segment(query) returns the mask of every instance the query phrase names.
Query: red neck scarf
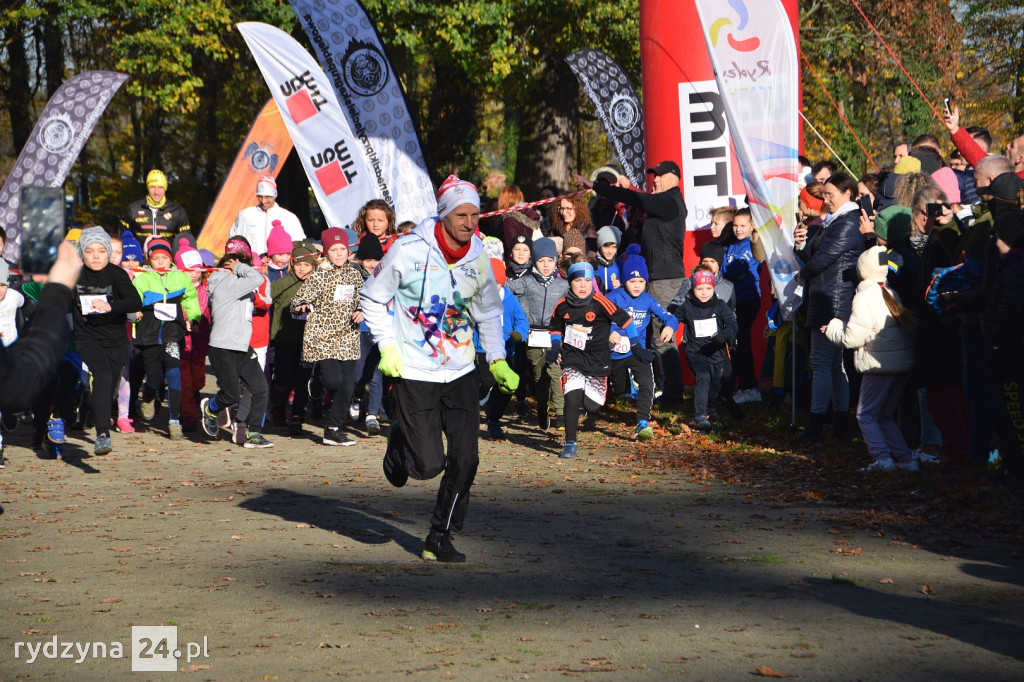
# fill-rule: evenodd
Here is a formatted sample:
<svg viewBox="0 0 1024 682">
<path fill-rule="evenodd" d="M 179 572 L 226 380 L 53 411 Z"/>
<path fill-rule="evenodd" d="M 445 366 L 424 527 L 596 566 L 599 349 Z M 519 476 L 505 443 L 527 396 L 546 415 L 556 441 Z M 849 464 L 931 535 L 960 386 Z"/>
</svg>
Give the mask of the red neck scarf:
<svg viewBox="0 0 1024 682">
<path fill-rule="evenodd" d="M 470 247 L 471 242 L 468 242 L 459 249 L 453 250 L 448 247 L 444 236 L 442 223 L 438 222 L 435 226 L 435 239 L 448 264 L 452 265 L 456 263 L 467 254 Z"/>
</svg>

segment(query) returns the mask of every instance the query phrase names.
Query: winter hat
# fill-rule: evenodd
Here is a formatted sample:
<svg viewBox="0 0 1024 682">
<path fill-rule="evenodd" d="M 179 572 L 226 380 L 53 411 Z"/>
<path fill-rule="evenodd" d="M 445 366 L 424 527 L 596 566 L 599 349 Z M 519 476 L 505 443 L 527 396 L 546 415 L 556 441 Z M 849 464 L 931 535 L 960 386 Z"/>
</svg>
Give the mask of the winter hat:
<svg viewBox="0 0 1024 682">
<path fill-rule="evenodd" d="M 896 165 L 893 170 L 893 174 L 901 175 L 921 172 L 921 162 L 917 158 L 910 156 L 905 156 Z"/>
<path fill-rule="evenodd" d="M 270 256 L 290 253 L 292 249 L 292 242 L 291 238 L 279 220 L 272 221 L 273 226 L 267 238 L 267 247 L 266 254 Z"/>
<path fill-rule="evenodd" d="M 575 279 L 582 278 L 593 280 L 594 278 L 594 272 L 593 267 L 589 262 L 581 262 L 575 263 L 569 267 L 567 274 L 567 278 L 570 283 Z"/>
<path fill-rule="evenodd" d="M 857 260 L 857 270 L 861 279 L 865 281 L 871 281 L 881 283 L 885 283 L 889 270 L 888 261 L 889 263 L 888 253 L 886 247 L 880 246 L 875 246 L 864 251 Z"/>
<path fill-rule="evenodd" d="M 562 250 L 563 254 L 568 250 L 572 248 L 578 249 L 581 253 L 586 254 L 587 250 L 586 240 L 581 232 L 575 229 L 568 229 L 563 234 L 563 246 Z"/>
<path fill-rule="evenodd" d="M 625 282 L 631 279 L 637 278 L 649 280 L 648 268 L 645 259 L 637 253 L 630 253 L 620 264 L 620 270 L 621 280 Z"/>
<path fill-rule="evenodd" d="M 214 254 L 210 250 L 206 249 L 200 249 L 199 252 L 202 260 L 203 266 L 211 268 L 215 266 L 216 260 Z"/>
<path fill-rule="evenodd" d="M 340 243 L 346 246 L 346 248 L 350 248 L 350 239 L 345 229 L 337 227 L 331 227 L 321 233 L 321 242 L 323 246 L 323 250 L 325 254 L 333 246 Z"/>
<path fill-rule="evenodd" d="M 920 162 L 921 168 L 920 172 L 930 175 L 941 168 L 941 163 L 937 155 L 924 151 L 913 151 L 910 156 L 916 159 Z"/>
<path fill-rule="evenodd" d="M 550 258 L 557 261 L 558 251 L 554 241 L 549 238 L 541 238 L 532 243 L 532 251 L 534 262 L 542 258 Z"/>
<path fill-rule="evenodd" d="M 506 282 L 506 269 L 503 261 L 495 258 L 490 258 L 491 265 L 495 280 L 499 286 L 504 286 Z"/>
<path fill-rule="evenodd" d="M 203 266 L 202 257 L 198 250 L 189 244 L 188 239 L 180 238 L 178 241 L 178 247 L 174 257 L 174 262 L 178 269 L 184 270 L 201 269 Z"/>
<path fill-rule="evenodd" d="M 83 229 L 78 240 L 79 253 L 83 255 L 87 247 L 94 243 L 98 243 L 104 247 L 109 257 L 112 251 L 110 235 L 101 227 L 97 226 Z"/>
<path fill-rule="evenodd" d="M 691 275 L 691 285 L 694 289 L 698 286 L 706 284 L 715 287 L 715 278 L 712 272 L 708 270 L 698 270 Z"/>
<path fill-rule="evenodd" d="M 369 259 L 378 261 L 383 259 L 384 253 L 379 240 L 374 234 L 366 234 L 359 242 L 358 248 L 356 254 L 357 259 L 364 260 Z"/>
<path fill-rule="evenodd" d="M 932 178 L 943 192 L 951 204 L 957 204 L 961 203 L 961 194 L 958 180 L 954 170 L 948 167 L 943 167 L 931 174 Z"/>
<path fill-rule="evenodd" d="M 437 196 L 438 214 L 442 219 L 452 212 L 457 206 L 469 203 L 479 209 L 481 204 L 479 195 L 475 186 L 471 183 L 460 179 L 453 174 L 449 176 L 441 185 Z"/>
<path fill-rule="evenodd" d="M 359 241 L 359 237 L 357 233 L 353 230 L 349 228 L 344 228 L 343 230 L 348 240 L 348 246 L 350 251 L 357 248 Z"/>
<path fill-rule="evenodd" d="M 166 190 L 168 186 L 168 182 L 166 176 L 161 170 L 153 169 L 146 175 L 146 187 L 159 186 Z"/>
<path fill-rule="evenodd" d="M 711 258 L 718 262 L 720 268 L 723 265 L 724 259 L 724 247 L 720 242 L 714 241 L 709 241 L 702 246 L 699 254 L 701 259 Z"/>
<path fill-rule="evenodd" d="M 530 235 L 522 234 L 518 234 L 513 237 L 512 242 L 513 247 L 518 244 L 524 244 L 532 250 L 532 241 Z M 511 253 L 511 248 L 509 250 Z"/>
<path fill-rule="evenodd" d="M 260 177 L 257 183 L 256 192 L 256 196 L 271 196 L 275 198 L 278 196 L 276 179 L 272 176 L 267 175 Z"/>
<path fill-rule="evenodd" d="M 142 246 L 130 231 L 125 231 L 122 235 L 122 261 L 129 260 L 143 261 L 143 255 Z"/>
<path fill-rule="evenodd" d="M 293 262 L 300 262 L 315 265 L 318 251 L 315 245 L 307 241 L 296 242 L 292 251 L 292 256 Z"/>
<path fill-rule="evenodd" d="M 494 259 L 503 260 L 504 256 L 504 247 L 502 241 L 494 237 L 489 236 L 482 239 L 483 249 L 490 259 Z"/>
<path fill-rule="evenodd" d="M 1004 212 L 996 218 L 994 225 L 994 230 L 997 237 L 1010 247 L 1017 247 L 1024 246 L 1024 223 L 1022 219 L 1021 213 L 1015 211 L 1011 212 Z"/>
<path fill-rule="evenodd" d="M 147 259 L 151 259 L 152 255 L 157 251 L 164 251 L 169 257 L 173 256 L 170 243 L 165 239 L 161 237 L 155 237 L 148 240 L 146 251 Z"/>
<path fill-rule="evenodd" d="M 554 236 L 550 238 L 555 245 L 557 254 L 561 254 L 563 251 L 563 238 L 559 236 Z"/>
<path fill-rule="evenodd" d="M 598 231 L 597 238 L 597 242 L 599 246 L 614 242 L 617 246 L 620 242 L 621 236 L 621 231 L 616 226 L 608 225 L 603 227 Z"/>
<path fill-rule="evenodd" d="M 876 214 L 874 225 L 874 232 L 880 238 L 884 239 L 889 243 L 898 243 L 903 241 L 909 236 L 912 217 L 912 210 L 908 207 L 892 205 L 883 209 Z"/>
</svg>

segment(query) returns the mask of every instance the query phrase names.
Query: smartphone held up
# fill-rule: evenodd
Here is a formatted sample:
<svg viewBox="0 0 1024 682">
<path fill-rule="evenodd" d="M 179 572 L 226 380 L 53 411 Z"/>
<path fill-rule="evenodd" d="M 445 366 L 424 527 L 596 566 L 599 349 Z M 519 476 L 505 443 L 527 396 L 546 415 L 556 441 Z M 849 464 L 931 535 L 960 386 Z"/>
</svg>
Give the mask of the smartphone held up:
<svg viewBox="0 0 1024 682">
<path fill-rule="evenodd" d="M 21 188 L 20 201 L 18 209 L 18 221 L 20 241 L 20 261 L 22 273 L 47 273 L 57 259 L 59 248 L 66 233 L 64 192 L 62 188 L 32 187 L 26 186 Z"/>
</svg>

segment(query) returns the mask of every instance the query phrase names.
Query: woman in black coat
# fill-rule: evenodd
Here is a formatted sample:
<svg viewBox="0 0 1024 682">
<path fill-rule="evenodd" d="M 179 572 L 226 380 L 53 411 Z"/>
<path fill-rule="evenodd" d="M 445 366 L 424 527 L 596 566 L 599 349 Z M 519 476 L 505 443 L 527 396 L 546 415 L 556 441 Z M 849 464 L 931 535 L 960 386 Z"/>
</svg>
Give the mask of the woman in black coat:
<svg viewBox="0 0 1024 682">
<path fill-rule="evenodd" d="M 840 438 L 848 437 L 847 423 L 850 397 L 849 383 L 844 369 L 842 348 L 831 343 L 824 335 L 825 326 L 834 318 L 848 320 L 857 283 L 856 262 L 863 249 L 863 242 L 859 229 L 860 209 L 856 201 L 858 194 L 857 180 L 839 172 L 825 183 L 823 195 L 824 207 L 828 212 L 819 230 L 804 249 L 804 264 L 799 274 L 804 285 L 807 304 L 806 323 L 811 335 L 810 360 L 812 374 L 811 413 L 807 427 L 800 435 L 801 440 L 820 441 L 830 398 L 833 408 L 835 435 Z"/>
</svg>

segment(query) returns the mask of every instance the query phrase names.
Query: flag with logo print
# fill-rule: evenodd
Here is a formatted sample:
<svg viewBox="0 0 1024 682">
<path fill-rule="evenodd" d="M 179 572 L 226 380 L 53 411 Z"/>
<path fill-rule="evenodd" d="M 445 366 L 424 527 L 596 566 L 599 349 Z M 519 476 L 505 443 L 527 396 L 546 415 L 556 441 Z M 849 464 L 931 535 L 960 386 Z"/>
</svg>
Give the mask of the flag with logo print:
<svg viewBox="0 0 1024 682">
<path fill-rule="evenodd" d="M 794 254 L 793 236 L 798 205 L 799 148 L 799 69 L 794 38 L 787 13 L 779 0 L 729 0 L 727 4 L 717 0 L 695 0 L 747 196 L 755 228 L 766 253 L 768 270 L 784 319 L 790 319 L 801 299 L 802 289 L 796 274 L 800 266 Z"/>
<path fill-rule="evenodd" d="M 20 258 L 20 237 L 17 217 L 22 186 L 61 187 L 99 118 L 119 88 L 129 78 L 126 74 L 104 71 L 91 71 L 74 76 L 57 89 L 46 105 L 0 192 L 0 228 L 7 230 L 8 240 L 2 256 L 14 261 Z"/>
<path fill-rule="evenodd" d="M 595 49 L 581 49 L 565 57 L 588 98 L 592 103 L 627 177 L 634 186 L 643 187 L 645 183 L 645 160 L 642 109 L 635 89 L 620 65 L 605 53 Z"/>
<path fill-rule="evenodd" d="M 362 205 L 371 199 L 380 198 L 373 175 L 360 148 L 359 140 L 353 133 L 325 76 L 316 61 L 301 45 L 285 32 L 264 23 L 244 22 L 237 25 L 269 86 L 324 216 L 330 226 L 347 227 L 353 223 Z"/>
<path fill-rule="evenodd" d="M 353 131 L 357 136 L 377 186 L 377 195 L 393 207 L 399 222 L 408 220 L 417 223 L 424 218 L 437 214 L 435 194 L 423 156 L 419 139 L 400 83 L 386 55 L 379 34 L 358 0 L 289 0 L 314 49 Z"/>
</svg>

